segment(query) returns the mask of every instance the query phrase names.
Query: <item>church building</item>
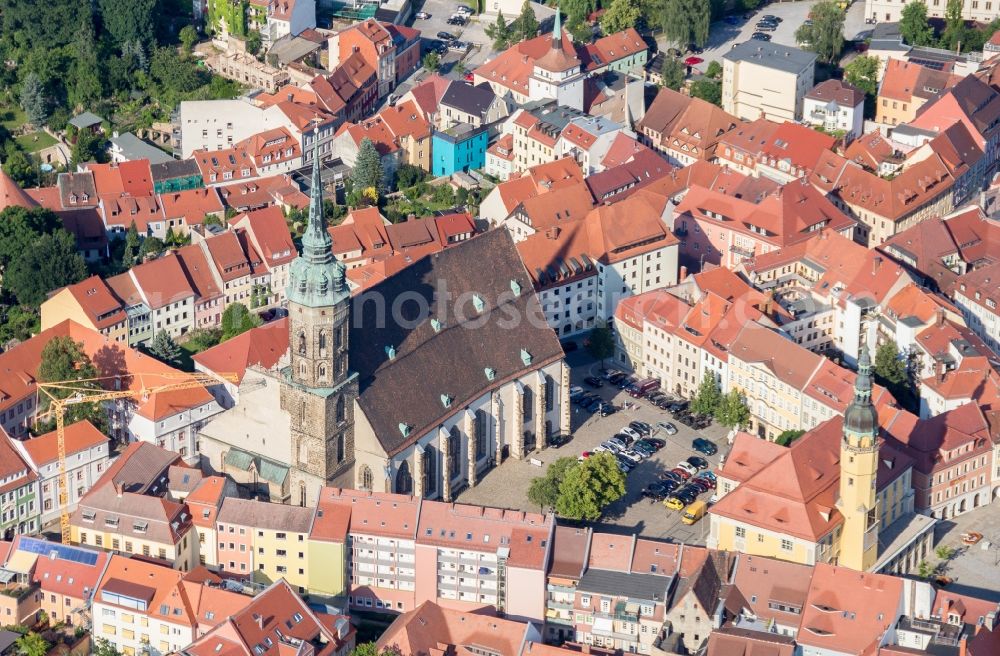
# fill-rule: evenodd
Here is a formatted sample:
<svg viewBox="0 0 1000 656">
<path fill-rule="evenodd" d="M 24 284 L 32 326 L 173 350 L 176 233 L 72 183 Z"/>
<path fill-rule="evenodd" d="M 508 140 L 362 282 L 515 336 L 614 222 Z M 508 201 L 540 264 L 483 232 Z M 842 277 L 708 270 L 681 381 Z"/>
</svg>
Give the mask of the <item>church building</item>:
<svg viewBox="0 0 1000 656">
<path fill-rule="evenodd" d="M 910 573 L 928 556 L 933 540 L 934 519 L 914 512 L 913 459 L 879 435 L 878 413 L 872 402 L 872 375 L 868 346 L 863 347 L 853 399 L 842 416 L 829 419 L 784 448 L 746 433 L 738 434 L 719 472 L 719 500 L 710 510 L 709 547 L 771 557 L 805 564 L 830 563 L 862 571 Z"/>
<path fill-rule="evenodd" d="M 291 265 L 288 288 L 288 355 L 270 370 L 251 366 L 243 377 L 236 405 L 201 428 L 198 447 L 206 470 L 228 474 L 249 492 L 271 500 L 298 505 L 315 505 L 321 488 L 326 485 L 411 494 L 450 501 L 464 487 L 473 486 L 488 469 L 508 457 L 521 458 L 543 446 L 546 436 L 569 432 L 569 373 L 558 339 L 549 327 L 508 231 L 494 230 L 419 260 L 353 298 L 345 283 L 345 268 L 332 255 L 333 244 L 323 216 L 322 185 L 318 164 L 313 167 L 309 217 L 300 255 Z"/>
</svg>

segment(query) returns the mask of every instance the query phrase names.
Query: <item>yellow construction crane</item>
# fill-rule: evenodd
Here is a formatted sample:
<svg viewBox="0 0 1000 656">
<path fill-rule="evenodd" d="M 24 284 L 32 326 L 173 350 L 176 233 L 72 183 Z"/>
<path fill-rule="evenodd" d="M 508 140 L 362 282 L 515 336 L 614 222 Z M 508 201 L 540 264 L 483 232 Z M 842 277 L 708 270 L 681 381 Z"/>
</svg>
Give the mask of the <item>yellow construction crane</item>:
<svg viewBox="0 0 1000 656">
<path fill-rule="evenodd" d="M 54 415 L 56 422 L 57 446 L 59 470 L 59 489 L 60 519 L 62 542 L 67 544 L 71 541 L 68 507 L 68 479 L 66 461 L 65 422 L 66 406 L 112 400 L 133 398 L 144 401 L 154 394 L 215 385 L 225 382 L 239 382 L 236 374 L 228 373 L 216 374 L 169 372 L 159 372 L 146 374 L 129 373 L 122 376 L 112 376 L 78 380 L 41 383 L 36 384 L 37 388 L 51 400 L 46 415 Z M 120 384 L 121 379 L 126 377 L 139 383 L 135 389 L 107 390 L 100 386 L 105 383 Z M 69 396 L 63 396 L 60 392 L 70 392 Z M 95 382 L 99 385 L 92 387 Z"/>
</svg>

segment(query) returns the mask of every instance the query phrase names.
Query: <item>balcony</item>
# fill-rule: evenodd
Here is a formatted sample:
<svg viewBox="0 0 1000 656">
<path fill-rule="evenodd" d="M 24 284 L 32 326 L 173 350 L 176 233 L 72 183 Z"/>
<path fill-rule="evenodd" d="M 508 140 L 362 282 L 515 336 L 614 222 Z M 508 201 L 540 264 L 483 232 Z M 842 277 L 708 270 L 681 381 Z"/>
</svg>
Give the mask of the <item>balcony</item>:
<svg viewBox="0 0 1000 656">
<path fill-rule="evenodd" d="M 744 258 L 754 258 L 754 252 L 755 251 L 733 245 L 728 249 L 733 253 Z"/>
</svg>

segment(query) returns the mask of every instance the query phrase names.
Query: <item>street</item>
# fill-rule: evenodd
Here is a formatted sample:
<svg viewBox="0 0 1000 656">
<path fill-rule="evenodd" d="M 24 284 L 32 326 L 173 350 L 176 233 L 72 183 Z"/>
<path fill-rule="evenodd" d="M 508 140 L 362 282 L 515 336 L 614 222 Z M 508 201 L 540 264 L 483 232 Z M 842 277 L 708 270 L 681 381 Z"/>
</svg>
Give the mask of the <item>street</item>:
<svg viewBox="0 0 1000 656">
<path fill-rule="evenodd" d="M 654 430 L 653 436 L 665 440 L 667 445 L 648 459 L 644 460 L 627 475 L 627 490 L 624 498 L 610 505 L 601 520 L 593 525 L 595 530 L 627 534 L 635 533 L 647 537 L 704 545 L 707 536 L 709 521 L 706 517 L 690 527 L 680 521 L 681 513 L 669 510 L 660 503 L 643 498 L 640 493 L 649 483 L 659 480 L 659 474 L 674 468 L 677 463 L 693 455 L 704 457 L 714 469 L 728 448 L 725 437 L 727 429 L 714 424 L 699 432 L 671 419 L 670 414 L 643 400 L 636 400 L 607 382 L 601 389 L 593 390 L 582 382 L 584 378 L 599 373 L 600 365 L 578 350 L 566 357 L 571 367 L 571 384 L 597 393 L 617 406 L 629 403 L 633 406 L 606 417 L 591 414 L 575 405 L 572 406 L 572 441 L 558 448 L 548 448 L 531 453 L 528 459 L 521 461 L 510 459 L 487 473 L 476 487 L 462 491 L 458 498 L 459 502 L 534 511 L 539 509 L 527 500 L 526 493 L 532 479 L 544 475 L 544 468 L 561 457 L 577 457 L 584 451 L 590 451 L 632 421 L 639 420 L 654 426 L 661 421 L 673 423 L 679 431 L 675 436 L 669 436 L 661 430 Z M 691 447 L 692 439 L 699 435 L 714 442 L 719 448 L 719 453 L 711 457 L 696 453 Z M 712 495 L 711 489 L 699 498 L 707 501 Z M 541 462 L 541 467 L 531 464 L 530 458 Z"/>
</svg>

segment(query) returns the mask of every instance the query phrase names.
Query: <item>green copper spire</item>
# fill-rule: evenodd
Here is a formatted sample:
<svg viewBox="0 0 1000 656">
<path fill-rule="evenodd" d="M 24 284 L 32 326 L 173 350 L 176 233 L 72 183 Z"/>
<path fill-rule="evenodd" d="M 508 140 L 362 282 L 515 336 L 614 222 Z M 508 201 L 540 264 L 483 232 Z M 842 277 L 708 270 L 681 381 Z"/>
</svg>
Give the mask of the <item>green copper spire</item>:
<svg viewBox="0 0 1000 656">
<path fill-rule="evenodd" d="M 869 349 L 867 344 L 863 344 L 861 353 L 858 363 L 858 372 L 855 384 L 854 398 L 845 411 L 844 416 L 844 430 L 863 435 L 875 434 L 878 427 L 878 419 L 877 412 L 872 403 L 872 387 L 871 364 Z"/>
<path fill-rule="evenodd" d="M 311 307 L 323 307 L 335 305 L 350 296 L 345 281 L 345 270 L 342 264 L 336 261 L 332 251 L 332 240 L 328 232 L 323 212 L 323 194 L 320 163 L 319 132 L 317 125 L 313 142 L 313 164 L 308 223 L 302 238 L 302 254 L 291 264 L 287 294 L 289 302 Z"/>
</svg>

